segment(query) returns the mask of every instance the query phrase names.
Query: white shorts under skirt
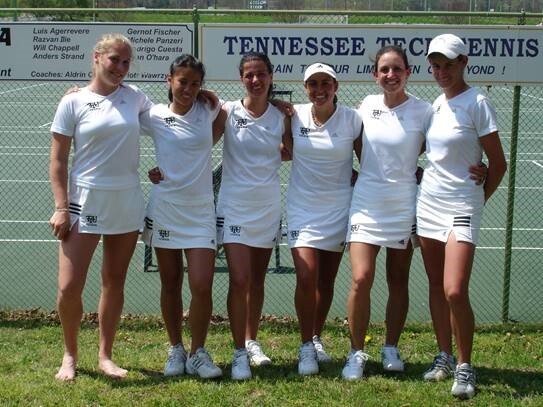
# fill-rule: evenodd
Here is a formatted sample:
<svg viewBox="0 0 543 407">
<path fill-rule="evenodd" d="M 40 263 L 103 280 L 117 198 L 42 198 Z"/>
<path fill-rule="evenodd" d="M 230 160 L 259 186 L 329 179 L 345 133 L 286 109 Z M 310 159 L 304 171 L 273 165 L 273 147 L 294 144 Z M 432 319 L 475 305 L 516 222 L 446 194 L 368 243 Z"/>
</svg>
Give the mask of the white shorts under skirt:
<svg viewBox="0 0 543 407">
<path fill-rule="evenodd" d="M 204 248 L 216 249 L 215 211 L 213 201 L 203 204 L 199 203 L 195 205 L 182 205 L 163 200 L 152 196 L 147 208 L 144 230 L 142 238 L 146 245 L 153 247 L 175 249 Z"/>
<path fill-rule="evenodd" d="M 483 199 L 473 199 L 472 202 L 465 200 L 460 201 L 449 197 L 445 198 L 429 194 L 420 189 L 417 203 L 417 234 L 421 237 L 431 238 L 439 241 L 446 242 L 453 231 L 456 241 L 462 241 L 477 244 L 482 217 L 484 203 Z"/>
<path fill-rule="evenodd" d="M 411 239 L 416 246 L 415 204 L 413 200 L 407 201 L 382 202 L 378 205 L 369 206 L 362 203 L 356 206 L 354 197 L 350 213 L 347 238 L 347 242 L 357 242 L 398 249 L 405 249 Z"/>
<path fill-rule="evenodd" d="M 310 210 L 303 208 L 289 206 L 287 211 L 288 225 L 288 244 L 290 248 L 299 247 L 310 247 L 328 251 L 341 252 L 344 250 L 347 231 L 349 207 L 334 210 L 313 208 Z"/>
<path fill-rule="evenodd" d="M 217 239 L 219 244 L 232 243 L 238 243 L 253 247 L 262 248 L 273 248 L 277 243 L 279 236 L 281 213 L 279 202 L 263 205 L 246 205 L 219 201 L 217 208 Z"/>
<path fill-rule="evenodd" d="M 145 207 L 143 194 L 139 185 L 133 188 L 118 190 L 91 189 L 71 184 L 69 195 L 69 207 L 71 226 L 78 222 L 78 231 L 82 233 L 103 234 L 120 234 L 142 230 Z"/>
</svg>

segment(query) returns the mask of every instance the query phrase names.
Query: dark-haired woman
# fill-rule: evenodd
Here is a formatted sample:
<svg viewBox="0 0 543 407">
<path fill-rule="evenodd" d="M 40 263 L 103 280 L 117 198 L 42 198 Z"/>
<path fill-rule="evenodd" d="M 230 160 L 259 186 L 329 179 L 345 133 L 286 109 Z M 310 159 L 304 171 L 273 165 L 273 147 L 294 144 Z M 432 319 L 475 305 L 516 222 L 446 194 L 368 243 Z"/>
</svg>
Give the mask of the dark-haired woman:
<svg viewBox="0 0 543 407">
<path fill-rule="evenodd" d="M 468 62 L 468 47 L 462 39 L 452 34 L 437 35 L 430 43 L 427 56 L 434 79 L 443 92 L 433 103 L 433 116 L 426 140 L 426 153 L 428 165 L 423 178 L 417 201 L 417 228 L 425 267 L 429 282 L 430 310 L 439 350 L 429 370 L 425 372 L 424 379 L 436 381 L 455 376 L 451 392 L 453 396 L 464 399 L 474 397 L 476 390 L 476 379 L 471 360 L 475 322 L 469 296 L 469 285 L 477 241 L 485 203 L 498 188 L 507 166 L 498 132 L 496 113 L 487 97 L 466 83 L 464 75 Z M 474 185 L 466 168 L 482 160 L 483 151 L 488 161 L 488 172 L 483 185 Z M 457 364 L 452 354 L 452 334 L 454 334 L 458 356 Z"/>
<path fill-rule="evenodd" d="M 212 311 L 212 289 L 216 243 L 215 210 L 213 201 L 211 156 L 213 143 L 212 124 L 219 112 L 219 107 L 212 108 L 196 99 L 203 82 L 205 73 L 203 64 L 190 55 L 181 55 L 171 65 L 168 77 L 170 105 L 156 104 L 141 119 L 142 131 L 154 139 L 157 161 L 162 177 L 161 181 L 153 186 L 147 210 L 143 239 L 147 245 L 155 248 L 161 280 L 161 309 L 171 346 L 164 370 L 166 377 L 188 373 L 206 379 L 222 376 L 222 370 L 215 365 L 204 347 Z M 189 316 L 189 322 L 192 338 L 189 356 L 184 348 L 181 335 L 182 313 L 183 251 L 187 260 L 189 284 L 192 293 Z"/>
<path fill-rule="evenodd" d="M 243 56 L 239 65 L 240 78 L 246 93 L 241 100 L 225 103 L 215 123 L 215 134 L 224 133 L 223 173 L 217 206 L 217 223 L 218 235 L 225 249 L 229 273 L 228 312 L 235 349 L 232 362 L 232 379 L 237 380 L 249 379 L 252 375 L 249 365 L 266 365 L 272 361 L 265 355 L 256 339 L 264 298 L 264 282 L 272 249 L 276 244 L 280 223 L 280 182 L 278 173 L 281 162 L 281 146 L 283 138 L 290 129 L 288 119 L 269 102 L 272 86 L 272 65 L 268 57 L 261 53 L 250 53 Z"/>
<path fill-rule="evenodd" d="M 348 302 L 348 318 L 351 337 L 351 350 L 342 374 L 346 380 L 361 379 L 368 355 L 364 352 L 364 342 L 370 318 L 370 294 L 376 270 L 376 258 L 381 247 L 386 247 L 386 275 L 389 294 L 386 311 L 386 337 L 381 353 L 383 369 L 387 371 L 403 371 L 404 367 L 397 346 L 406 318 L 409 304 L 408 289 L 409 270 L 413 251 L 411 239 L 414 235 L 417 185 L 416 180 L 417 160 L 422 148 L 432 112 L 430 104 L 406 93 L 405 89 L 410 71 L 405 51 L 398 46 L 387 46 L 379 50 L 376 55 L 373 76 L 383 93 L 366 97 L 359 108 L 364 126 L 362 141 L 363 146 L 360 172 L 353 192 L 348 233 L 349 250 L 352 269 L 352 282 Z"/>
<path fill-rule="evenodd" d="M 287 201 L 288 241 L 292 254 L 297 276 L 295 302 L 302 342 L 299 352 L 298 373 L 302 375 L 316 374 L 319 370 L 318 362 L 330 361 L 330 357 L 325 351 L 320 337 L 333 297 L 335 280 L 343 253 L 348 220 L 348 214 L 352 191 L 351 182 L 354 149 L 359 158 L 360 150 L 361 119 L 356 111 L 336 103 L 338 86 L 334 69 L 325 63 L 314 63 L 307 68 L 304 75 L 304 86 L 310 103 L 294 106 L 295 114 L 292 118 L 293 161 Z"/>
</svg>

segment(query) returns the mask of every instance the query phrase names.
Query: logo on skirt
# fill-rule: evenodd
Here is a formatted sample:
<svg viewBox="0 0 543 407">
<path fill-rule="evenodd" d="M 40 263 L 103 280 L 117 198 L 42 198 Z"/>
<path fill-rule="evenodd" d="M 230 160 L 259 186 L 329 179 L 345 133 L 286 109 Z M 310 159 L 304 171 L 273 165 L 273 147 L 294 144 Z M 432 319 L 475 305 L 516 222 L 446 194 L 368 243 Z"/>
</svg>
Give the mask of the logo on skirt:
<svg viewBox="0 0 543 407">
<path fill-rule="evenodd" d="M 96 215 L 86 215 L 85 217 L 86 225 L 89 226 L 97 226 L 97 222 L 98 218 Z"/>
<path fill-rule="evenodd" d="M 235 225 L 230 225 L 229 227 L 230 233 L 231 235 L 236 236 L 240 236 L 241 230 L 241 226 Z"/>
<path fill-rule="evenodd" d="M 170 235 L 170 234 L 169 230 L 160 229 L 158 230 L 159 240 L 165 241 L 169 241 Z"/>
<path fill-rule="evenodd" d="M 350 228 L 351 232 L 357 232 L 361 230 L 362 228 L 362 224 L 352 224 Z"/>
</svg>

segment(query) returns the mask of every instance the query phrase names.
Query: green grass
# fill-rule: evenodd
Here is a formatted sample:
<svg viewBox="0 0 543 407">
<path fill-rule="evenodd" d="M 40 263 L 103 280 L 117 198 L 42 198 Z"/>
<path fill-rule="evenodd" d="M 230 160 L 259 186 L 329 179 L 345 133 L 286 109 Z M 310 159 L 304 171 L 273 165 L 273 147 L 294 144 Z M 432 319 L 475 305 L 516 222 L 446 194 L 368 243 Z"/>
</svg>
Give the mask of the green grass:
<svg viewBox="0 0 543 407">
<path fill-rule="evenodd" d="M 47 314 L 39 310 L 27 312 L 0 311 L 0 405 L 5 406 L 153 405 L 222 406 L 318 406 L 347 406 L 351 405 L 384 406 L 455 405 L 459 403 L 449 395 L 451 383 L 425 383 L 420 378 L 435 352 L 435 344 L 430 326 L 424 325 L 409 325 L 402 336 L 401 351 L 407 362 L 406 374 L 400 375 L 384 375 L 380 367 L 379 352 L 384 333 L 381 325 L 372 326 L 367 351 L 372 357 L 366 368 L 367 379 L 352 384 L 339 378 L 348 345 L 348 331 L 341 321 L 330 321 L 323 336 L 334 361 L 321 369 L 320 376 L 300 378 L 296 372 L 296 358 L 299 339 L 296 325 L 293 321 L 268 318 L 262 325 L 259 339 L 274 362 L 272 366 L 253 369 L 254 379 L 241 383 L 232 382 L 229 377 L 229 366 L 232 350 L 228 325 L 224 322 L 215 322 L 210 329 L 207 346 L 216 361 L 226 371 L 223 380 L 205 382 L 189 377 L 164 379 L 161 372 L 168 344 L 160 319 L 156 317 L 123 317 L 115 347 L 115 360 L 130 371 L 127 380 L 112 381 L 99 374 L 96 369 L 97 337 L 95 315 L 90 315 L 83 324 L 80 336 L 80 360 L 77 381 L 69 384 L 56 382 L 53 378 L 62 355 L 60 328 L 55 314 Z M 518 405 L 543 406 L 543 325 L 500 325 L 479 327 L 475 339 L 474 362 L 477 368 L 479 394 L 464 405 Z"/>
</svg>

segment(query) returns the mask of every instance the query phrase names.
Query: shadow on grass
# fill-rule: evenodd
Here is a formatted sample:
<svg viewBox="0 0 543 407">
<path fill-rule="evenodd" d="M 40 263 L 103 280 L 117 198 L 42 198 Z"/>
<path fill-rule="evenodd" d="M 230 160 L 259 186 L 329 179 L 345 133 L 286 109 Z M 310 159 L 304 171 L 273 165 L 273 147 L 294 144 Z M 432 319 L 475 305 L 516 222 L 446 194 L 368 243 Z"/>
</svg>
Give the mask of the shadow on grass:
<svg viewBox="0 0 543 407">
<path fill-rule="evenodd" d="M 475 366 L 477 377 L 477 384 L 480 386 L 504 386 L 514 391 L 513 397 L 517 398 L 539 396 L 543 395 L 543 370 L 531 371 L 515 369 L 509 369 L 482 367 Z M 368 362 L 364 373 L 368 376 L 379 376 L 383 378 L 389 378 L 400 381 L 421 382 L 423 373 L 428 369 L 428 364 L 418 363 L 406 363 L 406 371 L 403 373 L 396 373 L 384 372 L 379 362 Z M 493 394 L 500 397 L 511 397 L 511 391 L 503 391 L 492 389 Z"/>
<path fill-rule="evenodd" d="M 117 388 L 153 386 L 162 383 L 167 383 L 173 381 L 179 380 L 179 378 L 173 377 L 164 377 L 161 371 L 139 368 L 134 368 L 127 367 L 129 374 L 128 378 L 121 379 L 117 379 L 109 377 L 96 370 L 92 370 L 83 368 L 78 368 L 78 377 L 83 375 L 100 382 L 106 383 Z M 137 378 L 131 377 L 135 372 L 141 374 L 142 378 Z"/>
<path fill-rule="evenodd" d="M 515 369 L 498 369 L 479 367 L 477 371 L 477 382 L 479 386 L 487 386 L 492 387 L 492 394 L 498 397 L 521 399 L 543 395 L 543 371 L 526 371 Z M 164 377 L 161 371 L 137 367 L 127 367 L 130 373 L 128 378 L 121 380 L 110 379 L 96 370 L 78 369 L 78 376 L 84 375 L 95 380 L 106 383 L 115 388 L 123 388 L 155 386 L 161 384 L 172 384 L 189 380 L 219 385 L 236 383 L 230 377 L 231 364 L 219 366 L 223 369 L 223 377 L 218 379 L 206 380 L 191 376 Z M 299 376 L 297 372 L 297 362 L 293 360 L 260 367 L 252 367 L 253 379 L 270 383 L 299 382 L 306 381 L 306 377 Z M 428 368 L 427 364 L 417 363 L 407 363 L 405 373 L 384 373 L 379 362 L 370 361 L 366 364 L 365 377 L 404 382 L 422 383 L 422 374 Z M 328 380 L 340 380 L 344 361 L 335 359 L 327 364 L 322 364 L 319 374 L 316 378 Z M 496 387 L 502 387 L 510 390 L 500 390 Z M 133 377 L 135 372 L 140 377 Z"/>
</svg>

